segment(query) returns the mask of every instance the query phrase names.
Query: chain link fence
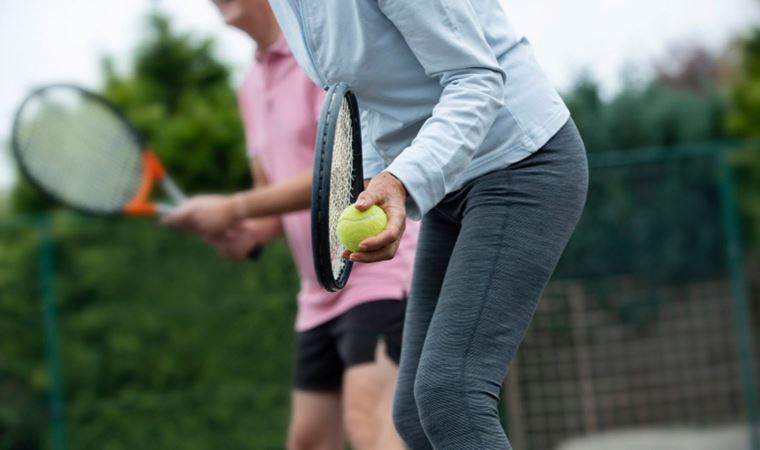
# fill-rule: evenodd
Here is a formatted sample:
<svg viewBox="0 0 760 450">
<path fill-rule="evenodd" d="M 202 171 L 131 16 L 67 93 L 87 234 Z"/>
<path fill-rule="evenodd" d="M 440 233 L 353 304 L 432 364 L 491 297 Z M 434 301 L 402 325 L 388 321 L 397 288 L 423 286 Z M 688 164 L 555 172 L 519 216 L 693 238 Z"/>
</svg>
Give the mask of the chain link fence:
<svg viewBox="0 0 760 450">
<path fill-rule="evenodd" d="M 268 247 L 261 262 L 226 263 L 199 242 L 158 226 L 151 220 L 85 218 L 66 213 L 0 222 L 0 449 L 209 449 L 283 449 L 288 416 L 295 293 L 299 284 L 283 242 Z M 747 291 L 737 224 L 733 181 L 726 154 L 732 146 L 710 145 L 592 155 L 590 196 L 584 217 L 549 286 L 503 390 L 505 420 L 514 448 L 521 450 L 640 450 L 661 449 L 760 450 L 755 428 L 758 424 L 757 378 L 751 328 L 760 321 L 757 304 L 748 305 Z"/>
<path fill-rule="evenodd" d="M 731 169 L 725 156 L 729 148 L 697 147 L 603 154 L 591 159 L 592 178 L 588 203 L 584 217 L 557 270 L 507 380 L 505 396 L 511 438 L 518 449 L 690 449 L 752 450 L 760 448 L 757 435 L 747 424 L 758 425 L 756 374 L 751 349 L 750 324 L 735 209 Z M 694 429 L 706 433 L 699 439 L 709 447 L 694 446 Z M 724 439 L 718 443 L 710 441 L 710 431 Z"/>
</svg>

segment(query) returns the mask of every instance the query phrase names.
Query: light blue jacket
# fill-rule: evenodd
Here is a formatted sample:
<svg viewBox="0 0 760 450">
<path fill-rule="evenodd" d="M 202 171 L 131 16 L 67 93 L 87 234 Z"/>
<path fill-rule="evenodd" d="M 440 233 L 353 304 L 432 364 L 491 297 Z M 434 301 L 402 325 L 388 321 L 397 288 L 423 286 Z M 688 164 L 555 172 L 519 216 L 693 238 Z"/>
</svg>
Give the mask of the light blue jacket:
<svg viewBox="0 0 760 450">
<path fill-rule="evenodd" d="M 528 41 L 516 34 L 497 0 L 269 0 L 295 58 L 314 82 L 326 88 L 341 81 L 347 83 L 356 95 L 362 112 L 365 178 L 386 170 L 402 181 L 410 195 L 406 214 L 417 220 L 448 194 L 474 178 L 524 159 L 545 144 L 569 119 L 568 110 L 537 64 Z"/>
</svg>

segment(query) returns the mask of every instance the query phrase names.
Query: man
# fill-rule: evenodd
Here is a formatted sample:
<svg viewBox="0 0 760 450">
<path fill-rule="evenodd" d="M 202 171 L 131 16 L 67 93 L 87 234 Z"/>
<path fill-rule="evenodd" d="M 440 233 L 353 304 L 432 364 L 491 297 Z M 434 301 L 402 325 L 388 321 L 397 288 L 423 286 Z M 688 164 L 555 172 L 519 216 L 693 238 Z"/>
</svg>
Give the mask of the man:
<svg viewBox="0 0 760 450">
<path fill-rule="evenodd" d="M 214 202 L 224 204 L 219 213 L 250 217 L 223 233 L 202 236 L 228 258 L 242 258 L 253 248 L 284 232 L 293 254 L 301 279 L 301 289 L 298 296 L 297 343 L 292 412 L 288 436 L 288 449 L 344 449 L 346 439 L 355 450 L 371 449 L 384 450 L 402 449 L 403 445 L 392 424 L 391 408 L 399 358 L 405 299 L 409 288 L 418 226 L 410 223 L 396 258 L 392 262 L 370 265 L 355 265 L 349 285 L 339 293 L 327 293 L 319 286 L 312 265 L 309 211 L 312 166 L 316 127 L 324 93 L 301 70 L 292 56 L 266 0 L 214 0 L 226 23 L 245 32 L 257 42 L 256 59 L 244 78 L 239 93 L 239 104 L 244 123 L 255 189 L 220 201 L 220 196 L 195 197 L 166 220 L 180 227 L 185 213 L 197 206 Z"/>
</svg>

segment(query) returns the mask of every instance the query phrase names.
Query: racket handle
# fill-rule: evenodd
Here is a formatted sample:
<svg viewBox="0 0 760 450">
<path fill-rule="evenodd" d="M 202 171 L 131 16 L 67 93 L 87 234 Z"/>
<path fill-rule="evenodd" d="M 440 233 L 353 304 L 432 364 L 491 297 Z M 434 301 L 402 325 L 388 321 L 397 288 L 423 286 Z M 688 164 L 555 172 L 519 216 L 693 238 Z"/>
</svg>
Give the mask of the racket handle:
<svg viewBox="0 0 760 450">
<path fill-rule="evenodd" d="M 163 203 L 157 203 L 155 206 L 155 212 L 160 215 L 168 214 L 169 213 L 173 211 L 176 207 L 176 205 Z"/>
<path fill-rule="evenodd" d="M 260 256 L 262 252 L 264 247 L 261 245 L 256 245 L 248 254 L 247 259 L 253 261 L 257 260 Z"/>
<path fill-rule="evenodd" d="M 164 189 L 169 196 L 175 204 L 179 204 L 186 200 L 186 196 L 173 180 L 167 175 L 162 179 L 162 185 Z"/>
</svg>

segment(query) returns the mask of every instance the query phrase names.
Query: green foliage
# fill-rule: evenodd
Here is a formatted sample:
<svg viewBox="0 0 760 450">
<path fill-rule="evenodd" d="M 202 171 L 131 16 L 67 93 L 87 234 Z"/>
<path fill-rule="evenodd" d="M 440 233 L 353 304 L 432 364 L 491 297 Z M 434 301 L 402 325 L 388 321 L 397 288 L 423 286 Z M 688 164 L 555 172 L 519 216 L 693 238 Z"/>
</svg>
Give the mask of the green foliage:
<svg viewBox="0 0 760 450">
<path fill-rule="evenodd" d="M 702 279 L 725 270 L 721 216 L 720 190 L 716 161 L 712 155 L 697 156 L 699 148 L 689 149 L 694 155 L 668 159 L 667 150 L 649 153 L 648 161 L 636 162 L 624 151 L 605 161 L 591 154 L 592 176 L 590 180 L 589 196 L 582 220 L 554 276 L 571 279 L 601 279 L 607 277 L 636 277 L 655 284 Z M 685 264 L 684 255 L 688 255 L 689 264 Z"/>
<path fill-rule="evenodd" d="M 10 204 L 5 192 L 0 191 L 0 219 L 1 219 L 10 215 Z"/>
<path fill-rule="evenodd" d="M 668 156 L 677 149 L 682 150 L 690 144 L 716 140 L 724 137 L 723 124 L 726 100 L 717 86 L 718 82 L 680 83 L 675 80 L 691 80 L 690 65 L 686 64 L 672 76 L 657 78 L 641 86 L 630 83 L 610 99 L 604 98 L 597 83 L 586 74 L 565 97 L 590 153 L 591 171 L 588 203 L 580 226 L 568 248 L 557 272 L 559 277 L 592 279 L 611 276 L 634 276 L 652 283 L 695 278 L 719 270 L 722 266 L 720 222 L 715 222 L 720 209 L 713 158 L 690 158 L 668 161 Z M 637 149 L 640 156 L 642 147 L 652 147 L 650 163 L 632 166 L 632 149 Z M 683 265 L 684 254 L 692 254 L 699 264 Z M 620 150 L 616 153 L 603 155 L 604 161 L 594 157 L 601 151 Z M 637 249 L 653 248 L 643 256 Z M 705 227 L 693 227 L 694 223 L 704 223 Z M 705 58 L 703 52 L 695 52 L 701 58 Z"/>
<path fill-rule="evenodd" d="M 0 168 L 0 172 L 4 172 L 8 169 L 12 170 L 13 161 L 11 155 L 10 143 L 0 139 L 0 166 L 5 166 L 8 168 Z M 5 187 L 0 186 L 0 218 L 9 215 L 10 211 L 10 204 L 9 193 Z"/>
<path fill-rule="evenodd" d="M 244 443 L 282 442 L 287 421 L 289 382 L 283 375 L 289 373 L 295 290 L 298 284 L 284 245 L 276 244 L 267 249 L 266 262 L 234 264 L 224 262 L 203 245 L 169 230 L 157 229 L 153 223 L 72 221 L 60 222 L 58 257 L 61 328 L 69 404 L 68 421 L 77 432 L 72 437 L 72 448 L 219 448 L 245 448 Z"/>
<path fill-rule="evenodd" d="M 0 228 L 0 307 L 0 449 L 32 449 L 41 448 L 40 431 L 46 428 L 43 403 L 46 380 L 42 356 L 42 343 L 39 318 L 40 314 L 36 282 L 39 278 L 36 261 L 37 236 L 33 228 Z"/>
<path fill-rule="evenodd" d="M 116 220 L 57 215 L 54 230 L 56 268 L 55 279 L 70 448 L 133 449 L 282 448 L 288 417 L 293 323 L 298 279 L 282 241 L 268 246 L 260 262 L 227 263 L 197 240 L 157 226 L 150 220 Z M 49 384 L 43 364 L 39 309 L 37 247 L 34 231 L 5 230 L 0 257 L 0 368 L 0 436 L 9 436 L 8 449 L 41 449 L 40 436 L 45 429 L 43 396 Z"/>
<path fill-rule="evenodd" d="M 283 448 L 288 412 L 297 277 L 286 246 L 280 241 L 268 246 L 261 261 L 234 264 L 222 260 L 197 240 L 157 226 L 154 220 L 89 218 L 55 213 L 56 287 L 66 403 L 66 418 L 70 449 L 266 449 Z M 629 282 L 631 276 L 652 284 L 694 279 L 723 269 L 714 167 L 709 159 L 620 167 L 593 166 L 589 204 L 579 230 L 558 269 L 558 277 Z M 152 16 L 147 37 L 137 51 L 129 71 L 119 72 L 111 61 L 104 61 L 104 93 L 121 107 L 145 135 L 179 183 L 188 191 L 236 190 L 248 183 L 242 131 L 228 69 L 214 57 L 213 42 L 177 33 L 165 17 Z M 0 449 L 25 450 L 46 448 L 45 394 L 50 384 L 44 365 L 38 289 L 37 235 L 32 228 L 0 229 Z M 629 86 L 609 100 L 602 97 L 595 81 L 585 78 L 566 97 L 590 151 L 699 142 L 721 137 L 725 100 L 716 87 L 686 88 L 655 82 L 642 87 Z M 50 209 L 51 205 L 21 181 L 12 194 L 15 212 Z M 656 301 L 637 303 L 635 298 L 618 310 L 626 321 L 639 323 L 656 312 Z"/>
<path fill-rule="evenodd" d="M 741 78 L 731 91 L 730 103 L 726 119 L 726 125 L 728 130 L 732 135 L 741 137 L 756 138 L 760 137 L 760 28 L 757 28 L 752 34 L 742 41 L 742 57 L 743 61 Z M 733 156 L 734 160 L 739 194 L 739 207 L 742 214 L 746 236 L 753 245 L 755 252 L 760 253 L 760 149 L 751 147 Z"/>
<path fill-rule="evenodd" d="M 159 226 L 154 219 L 94 218 L 54 212 L 55 282 L 69 449 L 136 449 L 283 448 L 289 411 L 293 326 L 298 279 L 286 245 L 280 241 L 268 245 L 260 262 L 227 263 L 196 239 Z M 250 183 L 242 129 L 228 69 L 213 56 L 213 43 L 175 32 L 166 17 L 151 16 L 148 34 L 135 55 L 132 69 L 120 74 L 109 61 L 104 62 L 105 94 L 122 108 L 145 135 L 174 177 L 187 191 L 236 190 Z M 27 450 L 47 448 L 46 396 L 51 384 L 44 365 L 40 312 L 38 241 L 34 228 L 11 228 L 0 223 L 0 449 Z M 21 180 L 12 191 L 14 213 L 53 209 L 54 205 Z"/>
<path fill-rule="evenodd" d="M 220 190 L 225 191 L 237 190 L 249 184 L 249 168 L 245 157 L 243 131 L 237 108 L 236 95 L 230 84 L 230 69 L 215 58 L 213 41 L 207 39 L 198 40 L 188 35 L 175 32 L 166 17 L 155 15 L 150 18 L 150 32 L 136 53 L 132 71 L 126 74 L 119 74 L 111 61 L 104 61 L 105 83 L 105 94 L 125 111 L 183 188 L 192 191 Z"/>
<path fill-rule="evenodd" d="M 587 76 L 580 78 L 575 87 L 564 97 L 583 136 L 589 152 L 657 146 L 670 146 L 688 143 L 697 143 L 717 139 L 724 136 L 722 123 L 726 101 L 715 86 L 702 91 L 667 86 L 654 81 L 641 88 L 629 85 L 611 99 L 605 100 L 601 97 L 600 88 L 594 80 Z"/>
<path fill-rule="evenodd" d="M 168 18 L 158 15 L 149 17 L 148 34 L 137 50 L 130 70 L 121 74 L 110 59 L 103 62 L 104 80 L 103 94 L 124 110 L 182 188 L 189 192 L 238 190 L 250 184 L 249 168 L 245 155 L 242 125 L 237 109 L 236 92 L 231 86 L 229 68 L 217 59 L 214 53 L 214 43 L 208 39 L 200 39 L 174 31 Z M 14 188 L 12 203 L 14 210 L 21 213 L 52 209 L 54 205 L 30 186 L 25 180 Z"/>
<path fill-rule="evenodd" d="M 726 120 L 728 130 L 734 135 L 748 137 L 760 137 L 760 28 L 757 28 L 752 34 L 742 41 L 742 77 L 732 90 L 730 106 Z"/>
</svg>

